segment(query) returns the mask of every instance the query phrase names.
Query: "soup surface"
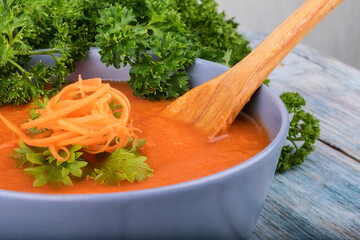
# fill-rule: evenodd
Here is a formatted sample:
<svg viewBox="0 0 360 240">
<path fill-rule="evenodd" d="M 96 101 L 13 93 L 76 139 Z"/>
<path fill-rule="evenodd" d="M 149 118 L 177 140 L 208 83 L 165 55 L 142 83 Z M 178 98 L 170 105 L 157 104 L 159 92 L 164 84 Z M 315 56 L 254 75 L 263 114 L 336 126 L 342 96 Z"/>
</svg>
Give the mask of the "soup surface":
<svg viewBox="0 0 360 240">
<path fill-rule="evenodd" d="M 153 176 L 142 182 L 129 183 L 125 182 L 118 186 L 107 186 L 96 183 L 91 179 L 86 179 L 79 181 L 73 181 L 73 186 L 62 185 L 58 187 L 45 186 L 38 188 L 32 186 L 33 181 L 32 177 L 24 173 L 18 166 L 18 162 L 10 156 L 13 150 L 17 145 L 17 138 L 0 120 L 0 189 L 30 192 L 60 194 L 70 194 L 116 192 L 137 190 L 158 187 L 188 181 L 202 177 L 233 167 L 258 153 L 270 143 L 266 130 L 257 121 L 242 112 L 229 129 L 227 137 L 212 143 L 207 143 L 207 138 L 202 135 L 200 131 L 190 124 L 159 116 L 159 112 L 171 102 L 167 101 L 150 102 L 134 96 L 126 83 L 112 82 L 111 85 L 124 93 L 129 99 L 131 103 L 131 118 L 134 126 L 142 131 L 138 136 L 147 140 L 147 144 L 141 148 L 142 154 L 148 158 L 147 162 L 154 170 Z M 19 125 L 29 118 L 30 105 L 22 106 L 0 106 L 0 113 L 15 124 Z"/>
</svg>

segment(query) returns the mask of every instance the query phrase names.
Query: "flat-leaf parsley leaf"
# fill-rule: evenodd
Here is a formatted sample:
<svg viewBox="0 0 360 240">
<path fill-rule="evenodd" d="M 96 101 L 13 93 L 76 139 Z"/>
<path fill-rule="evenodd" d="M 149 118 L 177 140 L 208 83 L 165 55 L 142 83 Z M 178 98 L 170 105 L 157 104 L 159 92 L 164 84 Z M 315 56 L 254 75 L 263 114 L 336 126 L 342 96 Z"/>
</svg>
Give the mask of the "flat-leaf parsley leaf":
<svg viewBox="0 0 360 240">
<path fill-rule="evenodd" d="M 153 173 L 153 169 L 145 162 L 147 158 L 144 156 L 139 155 L 139 152 L 137 152 L 137 148 L 145 144 L 146 140 L 138 140 L 136 148 L 127 148 L 129 149 L 121 148 L 116 150 L 102 162 L 99 169 L 95 169 L 96 176 L 95 181 L 102 184 L 118 184 L 122 181 L 126 180 L 132 183 L 136 180 L 136 181 L 141 182 Z"/>
</svg>

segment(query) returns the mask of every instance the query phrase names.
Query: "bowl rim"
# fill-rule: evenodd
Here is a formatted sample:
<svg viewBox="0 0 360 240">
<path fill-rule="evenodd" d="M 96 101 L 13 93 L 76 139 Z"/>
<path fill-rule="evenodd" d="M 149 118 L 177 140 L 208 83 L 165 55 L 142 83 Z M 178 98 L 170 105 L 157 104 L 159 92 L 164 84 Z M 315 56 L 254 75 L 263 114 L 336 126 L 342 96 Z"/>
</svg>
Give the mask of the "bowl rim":
<svg viewBox="0 0 360 240">
<path fill-rule="evenodd" d="M 281 125 L 279 130 L 273 140 L 260 152 L 248 159 L 234 166 L 219 172 L 199 178 L 183 182 L 159 187 L 121 192 L 95 193 L 83 193 L 61 194 L 36 193 L 30 192 L 24 192 L 12 190 L 0 189 L 0 198 L 4 197 L 22 199 L 48 201 L 56 201 L 87 200 L 114 199 L 139 197 L 143 197 L 149 195 L 169 193 L 176 191 L 182 191 L 203 185 L 218 181 L 218 179 L 224 178 L 257 163 L 262 160 L 264 156 L 270 153 L 275 148 L 282 144 L 285 139 L 286 138 L 289 126 L 289 118 L 287 110 L 284 104 L 281 100 L 269 87 L 262 85 L 257 91 L 261 90 L 266 92 L 274 103 L 273 107 L 278 109 L 280 113 Z"/>
</svg>

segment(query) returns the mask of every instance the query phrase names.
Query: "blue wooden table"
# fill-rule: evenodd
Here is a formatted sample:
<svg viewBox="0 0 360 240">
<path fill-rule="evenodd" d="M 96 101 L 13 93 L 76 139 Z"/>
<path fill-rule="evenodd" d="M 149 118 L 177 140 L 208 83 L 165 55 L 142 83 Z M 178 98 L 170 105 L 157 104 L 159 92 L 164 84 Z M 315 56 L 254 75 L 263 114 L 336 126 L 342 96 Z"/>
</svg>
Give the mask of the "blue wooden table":
<svg viewBox="0 0 360 240">
<path fill-rule="evenodd" d="M 309 156 L 304 164 L 284 173 L 277 173 L 274 178 L 263 210 L 253 235 L 253 239 L 360 239 L 360 71 L 342 63 L 327 55 L 305 46 L 299 45 L 283 61 L 270 76 L 271 82 L 270 87 L 278 94 L 284 91 L 295 91 L 300 93 L 307 102 L 306 109 L 321 121 L 321 134 L 316 144 L 316 150 Z M 252 48 L 257 46 L 267 35 L 241 28 L 240 33 L 250 40 Z"/>
</svg>

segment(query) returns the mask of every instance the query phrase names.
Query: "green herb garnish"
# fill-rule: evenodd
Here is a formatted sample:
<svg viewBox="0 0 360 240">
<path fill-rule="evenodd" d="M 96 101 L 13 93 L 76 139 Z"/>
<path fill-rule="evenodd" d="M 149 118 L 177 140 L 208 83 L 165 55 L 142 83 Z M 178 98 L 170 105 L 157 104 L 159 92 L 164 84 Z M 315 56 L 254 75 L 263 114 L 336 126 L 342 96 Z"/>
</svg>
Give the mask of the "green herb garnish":
<svg viewBox="0 0 360 240">
<path fill-rule="evenodd" d="M 74 61 L 85 58 L 87 50 L 91 44 L 86 23 L 87 23 L 82 10 L 85 2 L 82 0 L 74 0 L 70 1 L 60 0 L 40 1 L 42 0 L 24 0 L 20 1 L 12 0 L 0 0 L 0 7 L 0 105 L 11 103 L 14 104 L 22 104 L 37 97 L 50 96 L 57 92 L 65 82 L 65 77 L 73 71 L 74 67 Z M 48 66 L 40 62 L 28 69 L 27 65 L 33 55 L 49 55 L 54 61 L 54 66 Z"/>
<path fill-rule="evenodd" d="M 238 24 L 232 19 L 226 19 L 226 16 L 224 12 L 219 13 L 217 9 L 218 5 L 215 0 L 175 0 L 179 12 L 188 29 L 194 33 L 194 39 L 200 50 L 198 57 L 211 61 L 224 64 L 229 66 L 233 66 L 245 57 L 252 50 L 249 46 L 249 42 L 241 35 L 237 31 Z"/>
<path fill-rule="evenodd" d="M 61 183 L 67 185 L 72 185 L 71 177 L 82 177 L 82 168 L 88 164 L 82 157 L 82 152 L 78 151 L 82 149 L 82 147 L 78 145 L 75 145 L 69 148 L 70 154 L 70 158 L 65 162 L 61 162 L 55 159 L 47 148 L 40 148 L 30 147 L 25 144 L 21 141 L 18 141 L 19 148 L 14 149 L 12 157 L 19 159 L 21 162 L 21 166 L 24 167 L 24 171 L 34 177 L 33 187 L 40 187 L 45 185 L 49 183 L 54 184 Z M 66 153 L 64 152 L 59 152 L 60 156 L 65 157 Z"/>
<path fill-rule="evenodd" d="M 148 0 L 134 4 L 120 3 L 105 9 L 100 12 L 99 26 L 98 29 L 99 34 L 96 37 L 96 44 L 100 47 L 101 61 L 120 69 L 121 64 L 131 66 L 129 83 L 135 95 L 152 100 L 178 97 L 189 90 L 188 77 L 183 68 L 193 63 L 196 56 L 195 47 L 191 36 L 177 11 L 176 6 L 173 1 Z M 140 16 L 137 9 L 142 8 L 142 13 Z"/>
<path fill-rule="evenodd" d="M 95 169 L 96 176 L 95 181 L 102 184 L 119 184 L 121 181 L 126 180 L 132 183 L 136 180 L 136 181 L 140 182 L 147 178 L 153 171 L 148 164 L 145 163 L 147 158 L 143 156 L 140 156 L 126 149 L 121 148 L 114 151 L 101 165 L 99 169 Z"/>
<path fill-rule="evenodd" d="M 314 150 L 314 145 L 316 140 L 320 134 L 320 129 L 319 120 L 317 119 L 311 114 L 302 109 L 302 108 L 306 103 L 304 99 L 297 93 L 289 92 L 281 93 L 280 97 L 284 103 L 289 113 L 292 118 L 290 122 L 289 133 L 286 139 L 291 143 L 283 147 L 278 164 L 277 169 L 279 171 L 285 171 L 295 166 L 303 163 L 308 155 Z"/>
<path fill-rule="evenodd" d="M 113 185 L 118 184 L 122 181 L 126 180 L 132 183 L 136 180 L 136 181 L 140 182 L 144 180 L 152 174 L 153 170 L 149 165 L 144 162 L 148 159 L 144 156 L 142 156 L 138 149 L 146 144 L 146 139 L 139 139 L 134 147 L 132 146 L 133 138 L 129 142 L 129 147 L 125 148 L 120 148 L 116 150 L 111 154 L 103 161 L 101 163 L 99 169 L 94 169 L 95 175 L 95 181 L 102 184 Z"/>
</svg>

